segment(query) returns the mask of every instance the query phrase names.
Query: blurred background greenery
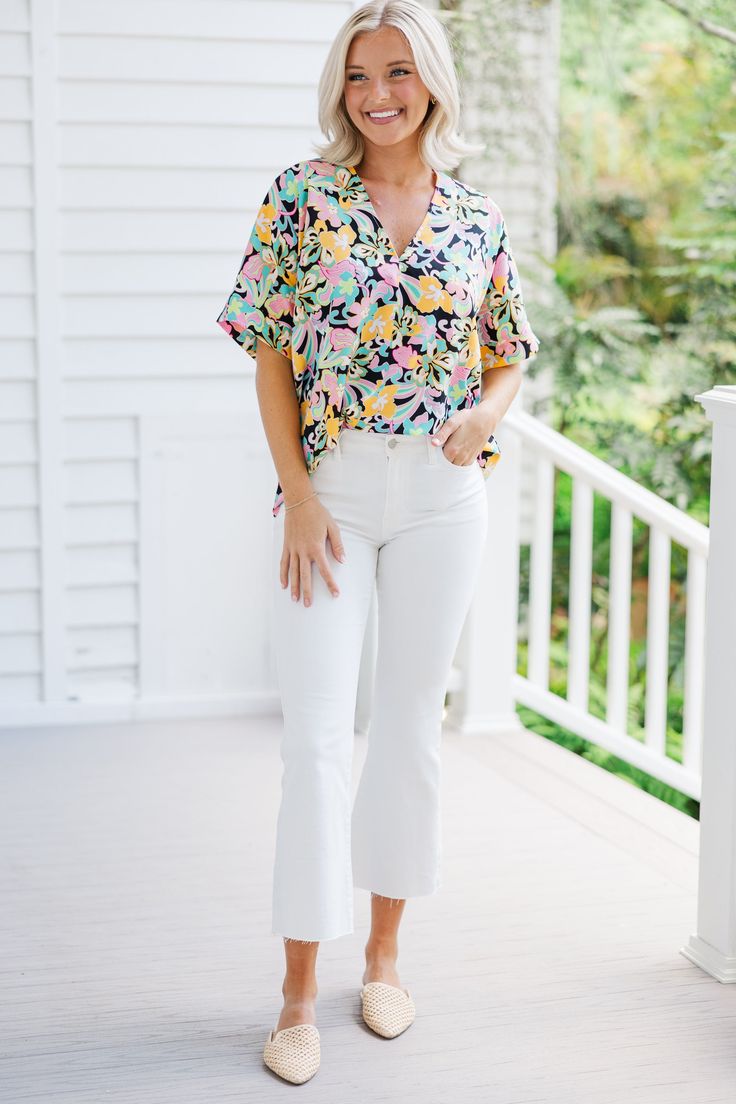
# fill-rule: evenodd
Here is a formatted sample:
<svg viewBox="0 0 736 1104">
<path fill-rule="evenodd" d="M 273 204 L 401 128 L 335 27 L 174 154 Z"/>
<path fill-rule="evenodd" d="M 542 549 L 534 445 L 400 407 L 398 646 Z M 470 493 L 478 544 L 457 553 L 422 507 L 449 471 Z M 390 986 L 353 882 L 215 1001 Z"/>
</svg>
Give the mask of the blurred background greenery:
<svg viewBox="0 0 736 1104">
<path fill-rule="evenodd" d="M 553 397 L 545 412 L 553 427 L 702 522 L 708 523 L 711 431 L 695 395 L 717 384 L 736 383 L 736 16 L 732 3 L 671 4 L 665 0 L 562 0 L 558 236 L 550 307 L 535 307 L 534 324 L 544 342 L 545 357 L 529 367 L 554 372 Z M 590 709 L 595 716 L 605 717 L 610 505 L 595 496 Z M 556 489 L 550 689 L 565 694 L 571 491 L 570 478 L 558 472 Z M 643 740 L 646 643 L 648 527 L 635 522 L 632 579 L 629 733 Z M 681 761 L 686 555 L 673 544 L 670 617 L 668 754 Z M 521 706 L 522 722 L 696 817 L 699 803 Z M 529 549 L 522 549 L 522 630 L 519 648 L 520 671 L 526 669 L 525 606 L 528 596 Z"/>
</svg>

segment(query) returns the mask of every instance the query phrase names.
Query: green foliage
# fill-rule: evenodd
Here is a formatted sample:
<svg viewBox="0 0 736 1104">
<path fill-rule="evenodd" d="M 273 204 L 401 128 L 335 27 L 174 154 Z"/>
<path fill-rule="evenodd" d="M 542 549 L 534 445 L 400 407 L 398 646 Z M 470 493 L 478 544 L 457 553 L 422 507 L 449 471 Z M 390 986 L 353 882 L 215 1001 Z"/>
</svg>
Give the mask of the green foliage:
<svg viewBox="0 0 736 1104">
<path fill-rule="evenodd" d="M 703 522 L 708 523 L 711 443 L 711 426 L 695 396 L 718 384 L 736 384 L 736 47 L 729 40 L 697 25 L 698 17 L 734 32 L 733 0 L 693 0 L 679 13 L 662 0 L 562 0 L 559 135 L 550 133 L 522 64 L 521 41 L 500 0 L 440 0 L 439 11 L 454 35 L 464 83 L 474 81 L 472 101 L 481 137 L 497 162 L 514 162 L 519 141 L 558 149 L 558 246 L 544 303 L 533 303 L 533 325 L 542 340 L 540 355 L 529 363 L 529 375 L 543 371 L 554 380 L 552 398 L 537 400 L 553 426 L 619 470 Z M 611 505 L 595 496 L 589 706 L 592 715 L 605 718 Z M 558 473 L 555 488 L 550 688 L 566 693 L 570 549 L 570 479 Z M 634 519 L 628 734 L 643 739 L 646 666 L 646 616 L 649 527 Z M 686 560 L 683 550 L 672 545 L 667 754 L 681 761 Z M 519 710 L 525 722 L 695 816 L 696 803 L 526 710 Z M 527 546 L 521 548 L 519 671 L 525 674 L 530 556 Z M 531 38 L 546 24 L 545 0 L 534 0 L 525 7 L 524 32 Z M 497 126 L 500 114 L 513 119 L 513 125 Z"/>
<path fill-rule="evenodd" d="M 717 383 L 736 383 L 736 52 L 653 0 L 639 5 L 569 1 L 563 5 L 558 253 L 554 265 L 555 282 L 550 303 L 534 310 L 545 349 L 531 369 L 552 368 L 555 381 L 552 417 L 554 426 L 660 495 L 707 522 L 711 427 L 694 396 Z"/>
<path fill-rule="evenodd" d="M 559 240 L 549 303 L 535 306 L 534 322 L 544 346 L 529 371 L 552 370 L 555 389 L 547 413 L 556 429 L 701 521 L 708 522 L 711 440 L 710 424 L 695 396 L 717 384 L 736 384 L 736 48 L 655 0 L 635 3 L 624 0 L 563 0 L 558 226 Z M 566 694 L 570 547 L 570 479 L 558 473 L 555 490 L 550 690 Z M 610 537 L 610 506 L 596 498 L 594 520 L 590 712 L 605 719 Z M 629 662 L 629 735 L 643 739 L 646 667 L 646 611 L 649 529 L 635 520 L 632 574 L 632 632 Z M 686 568 L 685 550 L 672 545 L 667 754 L 681 761 Z M 694 815 L 698 804 L 527 710 L 520 710 L 523 722 Z M 519 671 L 525 673 L 529 551 L 524 547 L 521 558 Z M 722 4 L 700 5 L 695 12 L 727 25 L 734 12 Z"/>
</svg>

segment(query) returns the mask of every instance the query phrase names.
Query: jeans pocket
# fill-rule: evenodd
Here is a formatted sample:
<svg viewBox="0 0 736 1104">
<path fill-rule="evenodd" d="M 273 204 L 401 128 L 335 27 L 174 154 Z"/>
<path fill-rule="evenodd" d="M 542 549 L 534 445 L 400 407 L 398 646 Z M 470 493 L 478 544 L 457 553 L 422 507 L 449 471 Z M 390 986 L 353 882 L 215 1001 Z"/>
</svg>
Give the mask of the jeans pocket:
<svg viewBox="0 0 736 1104">
<path fill-rule="evenodd" d="M 477 463 L 477 458 L 474 458 L 471 464 L 456 464 L 445 455 L 443 446 L 438 446 L 438 450 L 441 458 L 445 465 L 460 471 L 470 471 Z"/>
</svg>

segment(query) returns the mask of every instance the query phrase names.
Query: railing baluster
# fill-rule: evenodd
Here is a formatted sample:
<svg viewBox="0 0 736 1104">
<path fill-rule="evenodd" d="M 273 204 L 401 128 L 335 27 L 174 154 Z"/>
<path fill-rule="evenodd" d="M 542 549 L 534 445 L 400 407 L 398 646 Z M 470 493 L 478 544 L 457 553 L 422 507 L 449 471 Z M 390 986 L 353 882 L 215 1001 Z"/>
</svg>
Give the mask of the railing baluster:
<svg viewBox="0 0 736 1104">
<path fill-rule="evenodd" d="M 505 425 L 516 432 L 535 457 L 535 492 L 530 575 L 527 675 L 514 675 L 515 700 L 700 801 L 701 745 L 707 742 L 707 664 L 703 657 L 704 603 L 704 573 L 709 554 L 709 533 L 707 527 L 525 412 L 511 409 L 506 416 Z M 593 624 L 587 625 L 589 602 L 586 540 L 590 489 L 612 503 L 606 720 L 591 714 L 589 701 L 594 685 L 582 668 L 582 657 L 587 655 Z M 554 506 L 554 476 L 560 470 L 573 480 L 573 535 L 571 551 L 570 629 L 568 697 L 549 690 Z M 650 527 L 650 562 L 644 743 L 628 732 L 631 621 L 634 517 Z M 682 545 L 689 553 L 688 572 L 682 763 L 667 753 L 671 541 Z M 582 491 L 577 479 L 589 489 Z"/>
<path fill-rule="evenodd" d="M 554 504 L 554 466 L 544 455 L 538 455 L 535 466 L 534 522 L 532 540 L 530 570 L 528 675 L 533 683 L 545 689 L 549 686 L 549 658 L 551 614 L 552 556 Z"/>
<path fill-rule="evenodd" d="M 627 732 L 629 681 L 631 602 L 632 549 L 633 524 L 631 511 L 615 501 L 612 506 L 609 581 L 608 648 L 607 675 L 607 699 L 606 718 L 609 723 L 623 733 Z"/>
<path fill-rule="evenodd" d="M 571 544 L 569 590 L 568 647 L 568 676 L 567 701 L 584 711 L 588 709 L 591 620 L 592 554 L 593 524 L 593 491 L 591 486 L 579 477 L 574 477 L 572 495 Z"/>
<path fill-rule="evenodd" d="M 686 599 L 686 627 L 683 725 L 683 764 L 699 774 L 701 770 L 703 719 L 703 693 L 705 650 L 706 558 L 698 552 L 689 551 Z"/>
<path fill-rule="evenodd" d="M 653 750 L 662 755 L 666 754 L 666 740 L 668 689 L 670 570 L 671 541 L 668 535 L 653 526 L 650 530 L 647 624 L 646 694 L 645 717 L 646 743 Z"/>
</svg>

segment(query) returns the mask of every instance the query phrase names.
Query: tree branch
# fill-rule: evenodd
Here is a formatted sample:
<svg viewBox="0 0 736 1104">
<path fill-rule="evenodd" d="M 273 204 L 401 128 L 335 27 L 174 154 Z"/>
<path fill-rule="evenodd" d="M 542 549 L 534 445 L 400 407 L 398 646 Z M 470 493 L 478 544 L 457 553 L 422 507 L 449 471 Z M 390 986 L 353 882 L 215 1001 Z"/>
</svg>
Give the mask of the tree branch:
<svg viewBox="0 0 736 1104">
<path fill-rule="evenodd" d="M 735 46 L 736 46 L 736 32 L 723 27 L 693 13 L 687 4 L 682 2 L 682 0 L 663 0 L 661 1 L 684 16 L 699 27 L 708 34 L 721 38 Z"/>
</svg>

